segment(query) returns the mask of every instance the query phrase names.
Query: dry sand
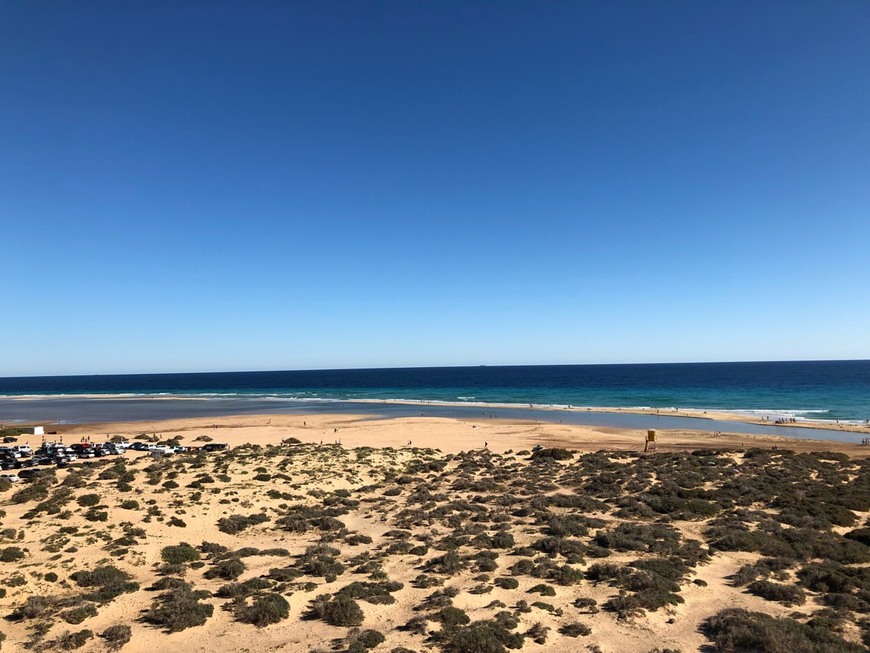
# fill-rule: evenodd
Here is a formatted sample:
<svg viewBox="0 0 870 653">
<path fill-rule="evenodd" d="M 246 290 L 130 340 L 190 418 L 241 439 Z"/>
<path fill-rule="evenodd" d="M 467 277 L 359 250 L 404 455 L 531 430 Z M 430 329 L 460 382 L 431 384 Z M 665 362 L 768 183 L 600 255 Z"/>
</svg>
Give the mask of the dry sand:
<svg viewBox="0 0 870 653">
<path fill-rule="evenodd" d="M 531 448 L 536 445 L 555 446 L 586 452 L 602 450 L 643 451 L 645 435 L 643 431 L 515 420 L 485 419 L 476 420 L 428 417 L 375 419 L 367 415 L 273 415 L 269 414 L 138 422 L 121 422 L 61 427 L 61 432 L 70 444 L 90 435 L 95 442 L 115 434 L 130 439 L 141 433 L 155 434 L 163 440 L 180 435 L 183 444 L 192 444 L 197 435 L 205 435 L 233 446 L 241 444 L 278 444 L 284 439 L 294 437 L 306 443 L 340 443 L 346 447 L 406 447 L 410 441 L 414 447 L 434 448 L 449 454 L 486 447 L 496 452 Z M 777 447 L 800 451 L 841 451 L 855 457 L 870 457 L 870 447 L 852 443 L 823 440 L 808 440 L 775 436 L 756 436 L 733 433 L 709 433 L 686 430 L 659 430 L 657 437 L 657 452 L 713 447 L 718 448 Z M 29 436 L 28 442 L 37 447 L 41 438 Z"/>
<path fill-rule="evenodd" d="M 643 433 L 544 423 L 430 418 L 375 419 L 351 415 L 260 415 L 64 427 L 62 437 L 68 444 L 88 437 L 95 443 L 116 435 L 128 439 L 144 433 L 163 440 L 178 437 L 182 444 L 200 444 L 205 437 L 237 447 L 244 454 L 228 457 L 217 453 L 198 463 L 191 457 L 172 457 L 156 462 L 145 454 L 129 453 L 123 458 L 135 476 L 127 490 L 119 488 L 114 478 L 99 479 L 100 472 L 118 461 L 116 457 L 81 467 L 91 469 L 58 514 L 29 514 L 36 502 L 10 503 L 9 497 L 19 486 L 3 493 L 0 548 L 20 547 L 27 553 L 21 561 L 0 564 L 0 582 L 8 591 L 0 606 L 4 617 L 30 597 L 67 598 L 83 592 L 69 577 L 72 572 L 110 563 L 131 574 L 142 588 L 98 607 L 98 614 L 75 626 L 64 622 L 50 609 L 46 617 L 4 622 L 0 628 L 7 636 L 2 651 L 21 651 L 43 623 L 45 629 L 34 649 L 59 650 L 53 643 L 65 632 L 86 629 L 99 633 L 112 624 L 132 627 L 132 640 L 121 649 L 131 653 L 180 650 L 207 653 L 227 651 L 331 651 L 332 643 L 351 634 L 348 628 L 300 618 L 314 597 L 371 576 L 353 570 L 352 558 L 382 552 L 394 544 L 395 521 L 415 484 L 429 482 L 434 495 L 473 503 L 478 489 L 462 489 L 419 464 L 445 460 L 443 455 L 487 448 L 498 464 L 526 474 L 528 457 L 507 454 L 539 445 L 583 451 L 643 451 Z M 346 490 L 360 503 L 340 517 L 348 530 L 371 538 L 371 543 L 335 544 L 347 571 L 336 579 L 304 578 L 283 588 L 290 606 L 290 618 L 262 628 L 236 621 L 227 599 L 205 598 L 216 609 L 204 625 L 170 634 L 139 619 L 160 592 L 144 590 L 160 578 L 161 549 L 184 541 L 196 546 L 208 541 L 231 548 L 284 549 L 293 557 L 321 540 L 317 532 L 292 533 L 276 527 L 276 520 L 291 505 L 318 505 L 323 493 Z M 594 598 L 600 605 L 618 592 L 612 586 L 584 581 L 575 586 L 559 588 L 554 598 L 525 593 L 540 580 L 521 575 L 517 591 L 491 587 L 482 595 L 469 590 L 488 583 L 470 568 L 447 576 L 445 584 L 461 590 L 452 602 L 473 620 L 492 618 L 500 609 L 494 600 L 512 609 L 519 599 L 549 602 L 554 611 L 536 608 L 518 615 L 520 633 L 539 623 L 551 629 L 544 645 L 526 639 L 523 651 L 623 651 L 646 653 L 656 647 L 698 652 L 711 644 L 699 628 L 705 619 L 725 607 L 741 607 L 780 616 L 819 609 L 814 600 L 794 609 L 753 596 L 727 582 L 728 576 L 760 555 L 722 551 L 695 569 L 681 589 L 684 603 L 622 620 L 605 611 L 587 615 L 571 605 L 577 597 Z M 380 630 L 388 640 L 373 650 L 387 652 L 400 645 L 414 651 L 439 651 L 439 644 L 398 628 L 420 613 L 413 609 L 440 587 L 414 588 L 422 563 L 445 552 L 430 547 L 425 555 L 389 554 L 378 560 L 387 579 L 404 583 L 393 605 L 373 605 L 360 600 L 366 618 L 362 627 Z M 780 447 L 802 451 L 840 451 L 859 458 L 870 454 L 867 447 L 835 442 L 660 431 L 657 452 L 712 448 Z M 292 562 L 292 558 L 270 555 L 243 557 L 246 568 L 239 581 L 260 577 Z M 271 520 L 231 535 L 216 527 L 220 518 L 263 513 Z M 409 529 L 412 543 L 449 536 L 453 528 L 445 520 Z M 211 563 L 200 569 L 187 569 L 183 576 L 196 588 L 214 593 L 230 581 L 203 577 Z M 91 521 L 75 500 L 88 493 L 98 493 L 107 521 Z M 513 525 L 516 546 L 528 545 L 542 534 L 528 522 Z M 579 621 L 591 627 L 591 635 L 573 638 L 557 633 L 560 626 Z M 697 521 L 675 524 L 686 538 L 698 537 L 704 526 Z M 130 527 L 144 529 L 133 544 L 113 545 Z M 516 560 L 502 550 L 494 577 L 510 574 L 506 568 Z M 96 636 L 77 649 L 84 652 L 109 650 Z M 277 445 L 293 437 L 304 445 L 285 445 L 272 454 L 257 446 Z M 629 563 L 638 555 L 621 553 L 606 562 Z M 448 457 L 447 472 L 457 473 L 459 458 Z M 139 502 L 136 509 L 119 507 L 125 499 Z M 204 473 L 213 481 L 191 489 Z M 588 558 L 576 567 L 583 570 L 596 561 Z M 55 583 L 44 579 L 48 571 L 59 575 Z M 69 477 L 71 470 L 60 470 L 59 482 Z M 25 579 L 21 586 L 9 582 L 16 575 Z M 39 437 L 21 438 L 37 447 Z M 256 474 L 269 474 L 270 480 L 255 480 Z M 601 515 L 608 523 L 619 523 L 611 515 Z M 429 621 L 429 631 L 438 631 L 438 623 Z M 169 525 L 173 517 L 184 525 Z"/>
</svg>

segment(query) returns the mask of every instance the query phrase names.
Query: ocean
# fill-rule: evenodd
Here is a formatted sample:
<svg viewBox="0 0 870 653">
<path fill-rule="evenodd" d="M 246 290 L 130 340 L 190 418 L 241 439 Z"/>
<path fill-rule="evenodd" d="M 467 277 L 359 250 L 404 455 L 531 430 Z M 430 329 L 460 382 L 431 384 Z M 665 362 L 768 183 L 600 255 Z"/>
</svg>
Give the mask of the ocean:
<svg viewBox="0 0 870 653">
<path fill-rule="evenodd" d="M 804 361 L 796 362 L 451 367 L 293 371 L 32 377 L 0 378 L 0 421 L 76 422 L 159 419 L 227 414 L 277 412 L 363 412 L 378 416 L 430 414 L 461 416 L 488 414 L 632 428 L 698 428 L 686 418 L 667 417 L 666 412 L 681 409 L 726 411 L 785 420 L 860 423 L 870 420 L 870 361 Z M 661 409 L 661 416 L 565 411 L 569 407 L 648 407 Z M 694 418 L 706 430 L 737 430 L 734 424 Z M 742 424 L 753 429 L 745 432 L 790 434 L 779 428 Z M 808 437 L 805 429 L 787 429 L 801 433 L 795 437 Z"/>
</svg>

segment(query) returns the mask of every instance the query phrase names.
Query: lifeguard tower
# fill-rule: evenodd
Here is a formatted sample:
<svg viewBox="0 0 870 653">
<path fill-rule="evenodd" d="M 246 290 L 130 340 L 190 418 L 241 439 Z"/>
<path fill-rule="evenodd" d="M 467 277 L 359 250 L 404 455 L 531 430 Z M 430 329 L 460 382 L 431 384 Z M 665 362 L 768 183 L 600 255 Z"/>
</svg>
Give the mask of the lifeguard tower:
<svg viewBox="0 0 870 653">
<path fill-rule="evenodd" d="M 657 435 L 656 430 L 652 429 L 648 429 L 646 435 L 645 442 L 644 453 L 647 453 L 656 451 L 656 439 Z"/>
</svg>

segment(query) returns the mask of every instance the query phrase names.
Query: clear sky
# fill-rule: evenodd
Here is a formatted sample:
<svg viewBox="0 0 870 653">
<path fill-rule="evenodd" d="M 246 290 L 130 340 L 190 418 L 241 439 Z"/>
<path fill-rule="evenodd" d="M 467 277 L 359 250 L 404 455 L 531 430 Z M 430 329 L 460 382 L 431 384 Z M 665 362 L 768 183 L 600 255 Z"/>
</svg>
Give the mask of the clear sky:
<svg viewBox="0 0 870 653">
<path fill-rule="evenodd" d="M 0 5 L 0 375 L 448 365 L 870 358 L 870 3 L 863 0 L 816 1 L 384 2 L 157 2 L 4 0 Z"/>
</svg>

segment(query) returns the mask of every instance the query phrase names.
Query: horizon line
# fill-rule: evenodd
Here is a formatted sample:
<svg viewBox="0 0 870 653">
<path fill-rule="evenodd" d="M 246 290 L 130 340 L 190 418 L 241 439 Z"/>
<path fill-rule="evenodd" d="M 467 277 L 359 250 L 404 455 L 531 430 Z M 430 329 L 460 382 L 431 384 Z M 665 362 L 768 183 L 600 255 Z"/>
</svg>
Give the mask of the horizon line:
<svg viewBox="0 0 870 653">
<path fill-rule="evenodd" d="M 374 367 L 368 366 L 340 368 L 336 367 L 284 369 L 235 370 L 223 370 L 171 372 L 105 372 L 58 374 L 41 374 L 6 376 L 0 376 L 0 380 L 69 377 L 158 376 L 208 374 L 247 374 L 270 373 L 315 372 L 435 369 L 471 369 L 485 367 L 499 368 L 516 367 L 590 367 L 623 366 L 682 365 L 707 365 L 765 363 L 814 363 L 837 362 L 870 362 L 870 358 L 844 358 L 842 359 L 786 359 L 707 361 L 668 361 L 646 362 L 590 363 L 526 363 L 518 364 L 502 363 L 490 364 L 418 365 Z"/>
</svg>

